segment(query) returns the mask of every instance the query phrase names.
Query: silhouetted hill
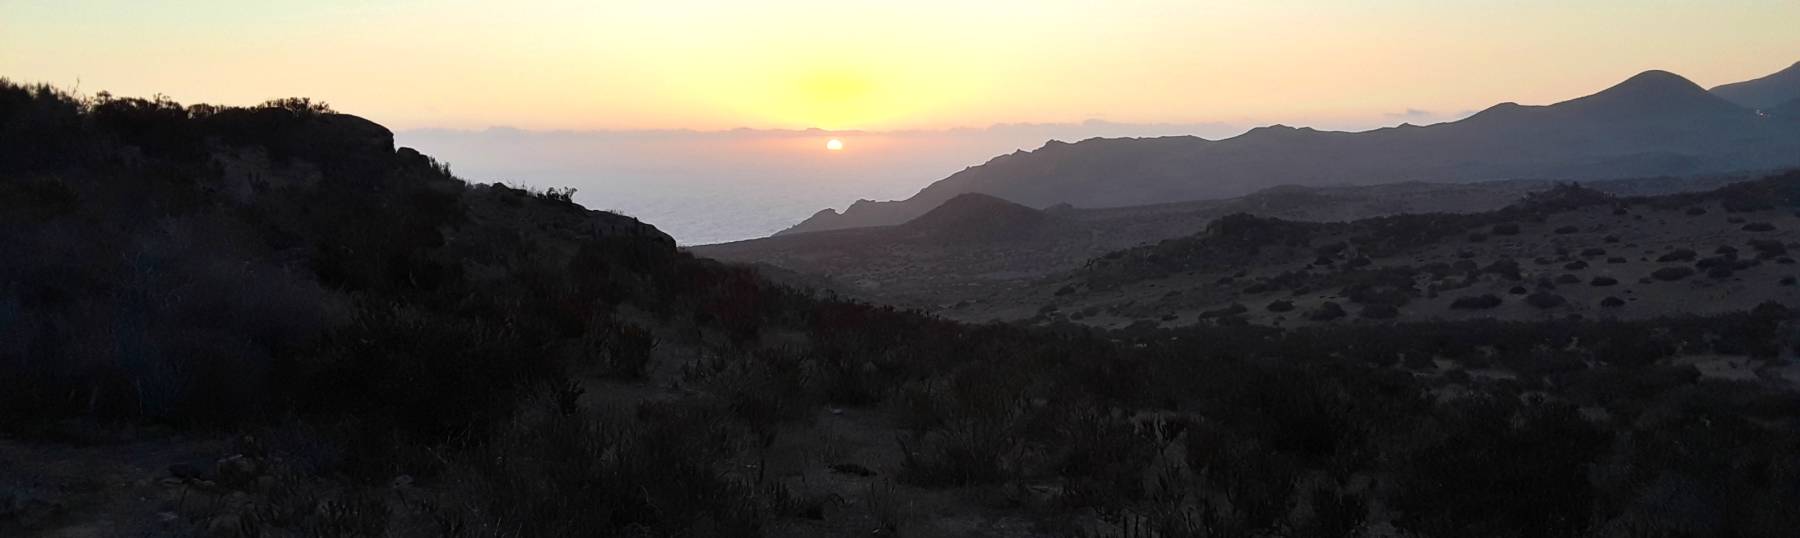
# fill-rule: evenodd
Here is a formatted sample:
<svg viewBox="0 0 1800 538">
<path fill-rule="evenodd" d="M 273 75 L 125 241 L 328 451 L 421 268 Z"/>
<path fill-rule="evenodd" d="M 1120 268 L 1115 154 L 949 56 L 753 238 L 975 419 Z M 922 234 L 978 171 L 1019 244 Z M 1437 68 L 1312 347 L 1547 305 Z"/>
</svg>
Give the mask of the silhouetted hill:
<svg viewBox="0 0 1800 538">
<path fill-rule="evenodd" d="M 1712 89 L 1712 93 L 1746 108 L 1767 110 L 1775 108 L 1796 99 L 1800 99 L 1800 61 L 1781 71 L 1757 79 L 1718 86 Z"/>
<path fill-rule="evenodd" d="M 1739 107 L 1708 92 L 1694 83 L 1678 75 L 1666 71 L 1652 70 L 1634 76 L 1614 86 L 1592 95 L 1537 109 L 1544 115 L 1560 114 L 1562 120 L 1601 123 L 1655 123 L 1670 118 L 1712 118 L 1731 117 L 1742 113 Z"/>
<path fill-rule="evenodd" d="M 1052 219 L 1043 212 L 980 193 L 966 193 L 953 198 L 936 208 L 901 225 L 900 229 L 944 240 L 1016 240 L 1045 231 Z"/>
<path fill-rule="evenodd" d="M 1368 184 L 1403 181 L 1476 181 L 1520 178 L 1589 180 L 1660 175 L 1691 175 L 1800 165 L 1800 129 L 1790 122 L 1776 121 L 1735 105 L 1674 74 L 1650 70 L 1590 96 L 1544 106 L 1500 104 L 1460 121 L 1424 126 L 1407 125 L 1354 133 L 1275 126 L 1257 128 L 1237 137 L 1216 141 L 1187 137 L 1143 139 L 1091 139 L 1072 144 L 1052 141 L 1036 151 L 1004 155 L 934 183 L 905 201 L 860 203 L 841 214 L 822 212 L 784 233 L 900 223 L 964 192 L 980 192 L 1036 208 L 1065 203 L 1080 207 L 1112 207 L 1239 196 L 1274 185 Z"/>
</svg>

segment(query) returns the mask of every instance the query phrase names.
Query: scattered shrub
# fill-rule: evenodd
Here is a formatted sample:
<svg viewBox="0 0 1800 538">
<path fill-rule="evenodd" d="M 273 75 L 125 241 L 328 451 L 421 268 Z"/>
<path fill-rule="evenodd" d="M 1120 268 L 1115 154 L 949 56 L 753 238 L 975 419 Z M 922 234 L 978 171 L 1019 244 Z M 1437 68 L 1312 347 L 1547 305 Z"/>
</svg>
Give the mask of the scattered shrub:
<svg viewBox="0 0 1800 538">
<path fill-rule="evenodd" d="M 1484 294 L 1477 296 L 1460 297 L 1454 300 L 1451 305 L 1451 309 L 1487 309 L 1497 307 L 1503 302 L 1499 297 L 1491 294 Z"/>
<path fill-rule="evenodd" d="M 1656 261 L 1661 263 L 1684 261 L 1693 261 L 1697 255 L 1695 251 L 1688 249 L 1677 249 L 1656 258 Z"/>
<path fill-rule="evenodd" d="M 1363 307 L 1360 313 L 1361 318 L 1374 319 L 1392 319 L 1398 316 L 1398 308 L 1389 304 L 1370 304 Z"/>
<path fill-rule="evenodd" d="M 1222 308 L 1204 311 L 1199 314 L 1199 318 L 1213 318 L 1227 316 L 1239 315 L 1248 312 L 1248 308 L 1242 304 L 1234 303 Z"/>
<path fill-rule="evenodd" d="M 1655 270 L 1651 275 L 1654 279 L 1665 281 L 1676 281 L 1684 279 L 1696 273 L 1693 268 L 1676 266 L 1677 267 L 1665 267 Z"/>
<path fill-rule="evenodd" d="M 1542 310 L 1564 305 L 1567 301 L 1561 296 L 1556 294 L 1543 292 L 1539 292 L 1528 295 L 1526 299 L 1527 303 Z"/>
<path fill-rule="evenodd" d="M 1326 301 L 1308 315 L 1308 319 L 1315 321 L 1329 321 L 1344 317 L 1348 314 L 1340 305 L 1334 302 Z"/>
</svg>

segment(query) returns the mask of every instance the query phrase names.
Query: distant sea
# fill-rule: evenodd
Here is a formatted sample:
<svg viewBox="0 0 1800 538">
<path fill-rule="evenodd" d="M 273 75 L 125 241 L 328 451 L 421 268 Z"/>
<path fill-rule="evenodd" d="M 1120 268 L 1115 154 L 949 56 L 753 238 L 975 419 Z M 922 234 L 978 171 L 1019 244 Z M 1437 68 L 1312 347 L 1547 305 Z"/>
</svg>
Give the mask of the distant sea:
<svg viewBox="0 0 1800 538">
<path fill-rule="evenodd" d="M 859 199 L 890 200 L 907 198 L 931 183 L 1002 154 L 1041 147 L 1049 139 L 1075 141 L 1096 136 L 1160 136 L 1190 134 L 1217 137 L 1241 132 L 1240 128 L 1219 124 L 1124 124 L 1092 121 L 1068 124 L 1003 124 L 982 128 L 884 132 L 738 129 L 723 131 L 533 131 L 505 128 L 474 130 L 421 129 L 396 132 L 396 143 L 414 148 L 449 164 L 456 175 L 470 181 L 539 188 L 574 187 L 576 201 L 592 209 L 613 210 L 655 225 L 683 245 L 698 245 L 765 237 L 800 222 L 823 208 L 843 209 Z M 826 140 L 842 139 L 843 151 L 826 151 Z"/>
<path fill-rule="evenodd" d="M 576 201 L 590 208 L 613 211 L 634 217 L 654 225 L 684 245 L 709 244 L 764 237 L 789 227 L 823 208 L 841 209 L 859 198 L 882 200 L 907 198 L 922 188 L 929 180 L 908 179 L 886 182 L 828 183 L 739 180 L 734 181 L 676 180 L 634 180 L 613 177 L 602 180 L 571 178 L 551 183 L 578 187 Z"/>
</svg>

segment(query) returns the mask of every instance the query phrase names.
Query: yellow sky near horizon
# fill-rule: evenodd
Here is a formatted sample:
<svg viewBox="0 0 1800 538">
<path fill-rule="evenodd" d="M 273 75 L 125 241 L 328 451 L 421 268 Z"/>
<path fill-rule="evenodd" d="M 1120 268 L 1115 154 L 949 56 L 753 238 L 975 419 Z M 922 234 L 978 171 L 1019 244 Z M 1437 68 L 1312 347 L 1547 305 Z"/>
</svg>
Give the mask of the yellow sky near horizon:
<svg viewBox="0 0 1800 538">
<path fill-rule="evenodd" d="M 1708 86 L 1760 76 L 1800 61 L 1800 2 L 1776 0 L 1425 1 L 1421 0 L 1112 2 L 749 2 L 399 1 L 148 2 L 0 0 L 0 77 L 127 95 L 165 94 L 184 102 L 249 103 L 291 94 L 313 97 L 396 128 L 510 126 L 539 129 L 791 128 L 866 129 L 940 128 L 1010 122 L 1208 122 L 1318 124 L 1400 121 L 1394 114 L 1413 108 L 1442 118 L 1502 101 L 1546 103 L 1590 93 L 1645 69 L 1668 69 Z"/>
</svg>

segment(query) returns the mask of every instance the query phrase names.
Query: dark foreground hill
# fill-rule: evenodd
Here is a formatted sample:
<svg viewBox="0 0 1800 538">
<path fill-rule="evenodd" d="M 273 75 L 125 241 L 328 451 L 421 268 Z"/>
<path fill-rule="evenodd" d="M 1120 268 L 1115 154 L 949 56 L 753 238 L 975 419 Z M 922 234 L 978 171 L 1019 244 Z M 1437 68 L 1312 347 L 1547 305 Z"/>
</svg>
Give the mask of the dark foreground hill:
<svg viewBox="0 0 1800 538">
<path fill-rule="evenodd" d="M 1783 374 L 1795 354 L 1794 315 L 1777 304 L 1713 316 L 1619 322 L 1427 323 L 1396 327 L 1199 327 L 1108 332 L 1070 326 L 965 325 L 870 305 L 822 299 L 767 283 L 748 270 L 688 257 L 648 225 L 569 204 L 567 194 L 466 183 L 429 158 L 393 145 L 382 127 L 296 99 L 247 108 L 185 107 L 164 100 L 77 99 L 49 89 L 0 83 L 0 536 L 196 536 L 1394 536 L 1787 536 L 1796 525 L 1800 403 Z M 1695 357 L 1735 361 L 1734 378 L 1695 367 Z M 1020 222 L 1056 222 L 1014 210 Z"/>
<path fill-rule="evenodd" d="M 1800 165 L 1800 123 L 1762 114 L 1729 101 L 1671 73 L 1650 70 L 1590 96 L 1544 106 L 1501 103 L 1463 120 L 1426 126 L 1405 125 L 1354 133 L 1275 126 L 1258 128 L 1236 137 L 1217 141 L 1191 137 L 1140 139 L 1091 139 L 1072 144 L 1054 141 L 1037 150 L 1001 156 L 933 183 L 909 199 L 890 202 L 859 202 L 842 213 L 821 211 L 783 234 L 896 224 L 918 216 L 959 194 L 977 191 L 1038 209 L 1064 203 L 1080 207 L 1114 207 L 1240 196 L 1276 185 L 1318 186 L 1370 184 L 1409 181 L 1456 182 L 1514 179 L 1600 179 L 1758 170 Z"/>
</svg>

